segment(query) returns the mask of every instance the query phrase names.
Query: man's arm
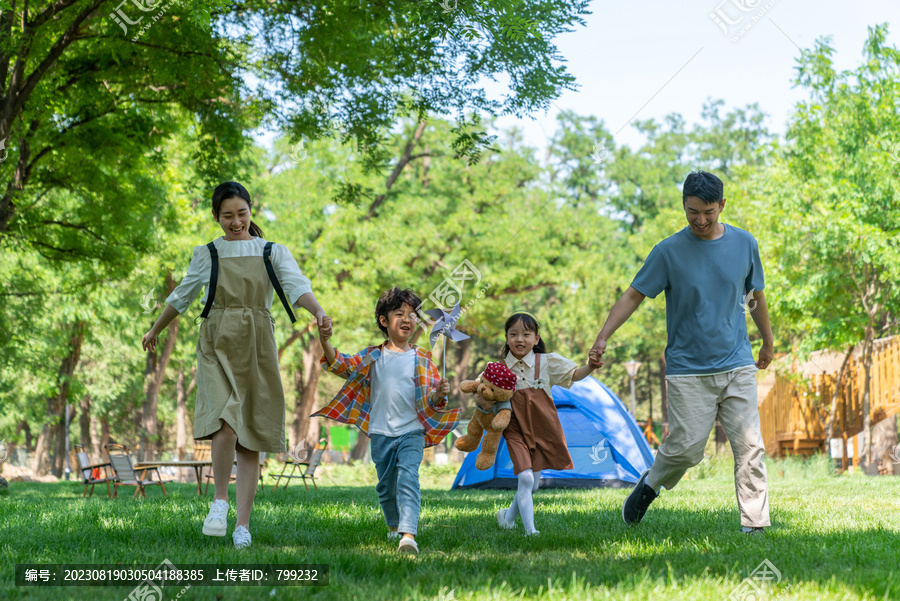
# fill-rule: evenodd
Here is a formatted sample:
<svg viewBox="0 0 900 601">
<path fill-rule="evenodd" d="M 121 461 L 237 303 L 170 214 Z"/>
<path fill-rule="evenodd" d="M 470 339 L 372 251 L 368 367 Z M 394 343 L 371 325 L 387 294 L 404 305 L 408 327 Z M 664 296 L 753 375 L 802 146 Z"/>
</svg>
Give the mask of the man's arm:
<svg viewBox="0 0 900 601">
<path fill-rule="evenodd" d="M 756 306 L 751 310 L 750 314 L 755 324 L 763 339 L 763 344 L 760 350 L 758 360 L 756 363 L 757 368 L 762 370 L 767 368 L 774 358 L 774 337 L 771 327 L 765 296 L 763 292 L 754 292 L 753 300 L 756 300 Z"/>
<path fill-rule="evenodd" d="M 602 367 L 602 356 L 606 349 L 607 342 L 617 329 L 626 322 L 646 297 L 630 285 L 611 310 L 590 352 L 590 365 L 595 368 Z"/>
</svg>

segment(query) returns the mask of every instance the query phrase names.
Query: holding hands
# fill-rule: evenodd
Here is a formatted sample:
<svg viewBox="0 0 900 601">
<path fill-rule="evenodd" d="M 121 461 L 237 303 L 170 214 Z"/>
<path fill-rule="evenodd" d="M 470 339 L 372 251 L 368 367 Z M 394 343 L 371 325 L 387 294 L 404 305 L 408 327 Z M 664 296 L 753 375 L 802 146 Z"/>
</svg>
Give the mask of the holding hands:
<svg viewBox="0 0 900 601">
<path fill-rule="evenodd" d="M 332 335 L 332 325 L 331 318 L 326 315 L 324 311 L 319 311 L 316 316 L 317 324 L 319 335 L 322 340 L 328 340 Z"/>
<path fill-rule="evenodd" d="M 600 368 L 604 365 L 602 361 L 602 356 L 606 349 L 606 340 L 597 340 L 592 348 L 589 352 L 589 364 L 592 368 L 596 369 Z"/>
</svg>

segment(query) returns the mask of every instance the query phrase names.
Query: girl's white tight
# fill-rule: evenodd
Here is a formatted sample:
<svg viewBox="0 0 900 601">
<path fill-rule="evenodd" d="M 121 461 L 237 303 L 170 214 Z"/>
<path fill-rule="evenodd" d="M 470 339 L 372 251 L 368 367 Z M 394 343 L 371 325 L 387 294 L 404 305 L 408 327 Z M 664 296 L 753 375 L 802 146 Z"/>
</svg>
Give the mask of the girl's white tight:
<svg viewBox="0 0 900 601">
<path fill-rule="evenodd" d="M 513 502 L 506 512 L 505 517 L 506 521 L 511 523 L 514 522 L 517 516 L 521 515 L 526 534 L 531 534 L 537 532 L 534 526 L 534 517 L 533 494 L 539 487 L 541 472 L 526 469 L 518 474 L 518 487 Z"/>
</svg>

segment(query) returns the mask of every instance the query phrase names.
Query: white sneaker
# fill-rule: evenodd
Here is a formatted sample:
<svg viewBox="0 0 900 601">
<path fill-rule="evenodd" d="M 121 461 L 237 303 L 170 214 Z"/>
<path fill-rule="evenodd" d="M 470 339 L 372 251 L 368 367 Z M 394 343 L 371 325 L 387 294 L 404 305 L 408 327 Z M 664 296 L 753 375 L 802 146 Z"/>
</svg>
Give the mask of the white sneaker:
<svg viewBox="0 0 900 601">
<path fill-rule="evenodd" d="M 390 540 L 396 540 L 400 538 L 401 536 L 399 532 L 400 531 L 389 531 L 387 534 L 387 539 Z"/>
<path fill-rule="evenodd" d="M 210 507 L 209 512 L 203 524 L 202 531 L 204 535 L 221 537 L 226 535 L 227 525 L 226 519 L 230 508 L 228 501 L 220 500 L 214 500 Z"/>
<path fill-rule="evenodd" d="M 405 537 L 401 539 L 397 550 L 401 553 L 405 553 L 417 555 L 419 551 L 416 541 L 411 538 Z"/>
<path fill-rule="evenodd" d="M 248 548 L 251 544 L 251 535 L 246 526 L 237 526 L 233 533 L 233 541 L 236 549 Z"/>
<path fill-rule="evenodd" d="M 539 536 L 541 533 L 539 531 L 535 530 L 534 531 L 528 532 L 525 533 L 526 536 Z"/>
<path fill-rule="evenodd" d="M 506 510 L 500 509 L 497 513 L 497 520 L 500 527 L 504 529 L 516 529 L 516 522 L 508 522 L 505 518 L 505 514 Z"/>
</svg>

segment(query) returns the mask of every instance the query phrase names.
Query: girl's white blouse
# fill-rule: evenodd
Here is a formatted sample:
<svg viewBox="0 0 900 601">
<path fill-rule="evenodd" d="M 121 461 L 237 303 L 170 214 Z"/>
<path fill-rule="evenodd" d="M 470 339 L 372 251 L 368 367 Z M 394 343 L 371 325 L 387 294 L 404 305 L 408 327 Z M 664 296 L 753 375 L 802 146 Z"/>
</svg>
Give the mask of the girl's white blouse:
<svg viewBox="0 0 900 601">
<path fill-rule="evenodd" d="M 209 249 L 204 245 L 194 247 L 193 255 L 184 278 L 165 301 L 180 313 L 184 313 L 197 297 L 201 289 L 206 288 L 200 303 L 204 305 L 207 297 L 211 265 Z M 286 247 L 276 243 L 272 247 L 271 259 L 274 270 L 288 300 L 292 306 L 302 295 L 311 291 L 310 280 L 303 275 L 296 261 Z M 213 241 L 220 259 L 238 257 L 257 256 L 262 257 L 264 247 L 267 241 L 259 237 L 248 240 L 228 241 L 221 237 Z M 275 289 L 269 288 L 266 307 L 271 310 Z"/>
</svg>

